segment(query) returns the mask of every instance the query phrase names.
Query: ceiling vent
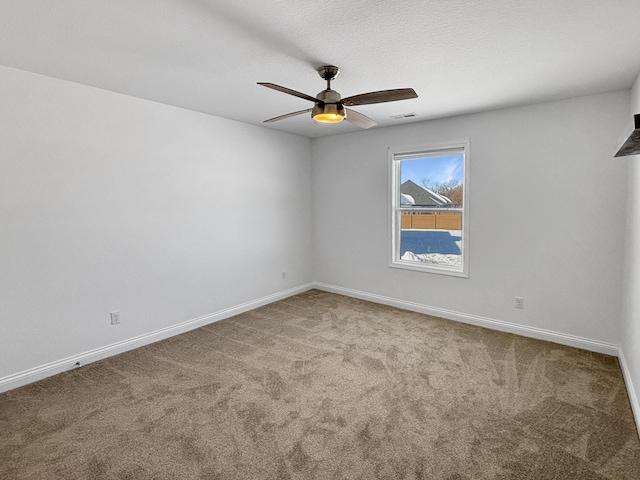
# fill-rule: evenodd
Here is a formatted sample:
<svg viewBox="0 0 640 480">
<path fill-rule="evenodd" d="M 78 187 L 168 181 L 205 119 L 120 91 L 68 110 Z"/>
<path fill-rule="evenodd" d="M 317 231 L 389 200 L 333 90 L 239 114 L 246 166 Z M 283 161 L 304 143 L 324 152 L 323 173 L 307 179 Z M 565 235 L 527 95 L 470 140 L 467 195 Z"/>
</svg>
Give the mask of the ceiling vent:
<svg viewBox="0 0 640 480">
<path fill-rule="evenodd" d="M 635 114 L 633 122 L 629 124 L 622 136 L 619 138 L 618 143 L 619 149 L 615 155 L 615 157 L 619 157 L 640 154 L 640 114 Z"/>
<path fill-rule="evenodd" d="M 410 112 L 412 113 L 408 113 L 397 115 L 391 116 L 390 118 L 395 120 L 402 119 L 417 117 L 418 117 L 418 114 L 414 112 Z"/>
</svg>

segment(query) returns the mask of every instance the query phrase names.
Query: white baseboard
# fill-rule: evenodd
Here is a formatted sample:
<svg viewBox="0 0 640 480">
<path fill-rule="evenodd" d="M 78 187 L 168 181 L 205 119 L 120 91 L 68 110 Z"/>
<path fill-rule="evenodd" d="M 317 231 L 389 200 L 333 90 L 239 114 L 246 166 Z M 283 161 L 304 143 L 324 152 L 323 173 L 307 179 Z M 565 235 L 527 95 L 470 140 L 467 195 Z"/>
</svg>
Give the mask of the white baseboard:
<svg viewBox="0 0 640 480">
<path fill-rule="evenodd" d="M 622 347 L 619 347 L 618 357 L 626 386 L 628 395 L 639 436 L 640 438 L 640 404 L 628 365 Z"/>
<path fill-rule="evenodd" d="M 417 312 L 496 330 L 583 349 L 614 356 L 618 356 L 618 346 L 616 345 L 539 328 L 520 325 L 504 321 L 430 306 L 379 295 L 327 284 L 315 282 L 314 288 L 326 291 L 399 308 Z"/>
<path fill-rule="evenodd" d="M 309 283 L 287 290 L 283 291 L 197 318 L 155 331 L 59 360 L 15 374 L 0 378 L 0 392 L 7 391 L 78 367 L 146 345 L 171 337 L 268 304 L 309 290 L 313 288 L 313 283 Z"/>
</svg>

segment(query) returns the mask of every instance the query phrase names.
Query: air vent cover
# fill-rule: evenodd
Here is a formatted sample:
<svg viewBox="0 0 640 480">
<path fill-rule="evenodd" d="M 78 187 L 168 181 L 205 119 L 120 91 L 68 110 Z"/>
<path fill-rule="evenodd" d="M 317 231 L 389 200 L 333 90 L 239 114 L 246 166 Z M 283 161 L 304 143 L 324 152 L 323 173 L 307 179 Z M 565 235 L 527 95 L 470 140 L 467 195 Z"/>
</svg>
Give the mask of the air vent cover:
<svg viewBox="0 0 640 480">
<path fill-rule="evenodd" d="M 407 113 L 398 115 L 391 116 L 390 118 L 395 119 L 402 119 L 409 118 L 418 117 L 418 114 L 414 112 L 409 112 L 411 113 Z"/>
</svg>

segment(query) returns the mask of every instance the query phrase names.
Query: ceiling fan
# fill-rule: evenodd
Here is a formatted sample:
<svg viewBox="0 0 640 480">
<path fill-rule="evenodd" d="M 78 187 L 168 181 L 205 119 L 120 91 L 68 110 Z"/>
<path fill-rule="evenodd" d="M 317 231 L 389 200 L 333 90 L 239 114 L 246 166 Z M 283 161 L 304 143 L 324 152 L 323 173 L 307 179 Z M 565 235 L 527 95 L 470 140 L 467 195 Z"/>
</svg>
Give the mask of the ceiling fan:
<svg viewBox="0 0 640 480">
<path fill-rule="evenodd" d="M 314 120 L 321 123 L 335 123 L 346 120 L 362 128 L 369 128 L 377 125 L 374 121 L 365 115 L 346 107 L 373 104 L 416 98 L 418 96 L 412 88 L 395 89 L 371 92 L 342 98 L 338 92 L 331 89 L 331 81 L 338 76 L 340 70 L 337 66 L 328 65 L 317 68 L 317 72 L 327 83 L 327 88 L 319 93 L 315 98 L 309 95 L 271 83 L 257 82 L 260 85 L 310 101 L 314 103 L 315 107 L 290 113 L 265 120 L 264 123 L 273 122 L 309 112 Z"/>
</svg>

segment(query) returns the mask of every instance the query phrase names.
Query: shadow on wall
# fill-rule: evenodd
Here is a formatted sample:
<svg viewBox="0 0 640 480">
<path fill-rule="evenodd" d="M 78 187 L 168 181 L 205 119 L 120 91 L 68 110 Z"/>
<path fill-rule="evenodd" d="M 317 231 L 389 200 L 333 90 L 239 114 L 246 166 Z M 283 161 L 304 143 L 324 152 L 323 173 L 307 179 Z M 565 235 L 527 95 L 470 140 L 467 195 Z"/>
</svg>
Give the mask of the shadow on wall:
<svg viewBox="0 0 640 480">
<path fill-rule="evenodd" d="M 441 230 L 435 231 L 426 231 L 405 230 L 401 231 L 400 252 L 401 257 L 405 252 L 409 251 L 415 254 L 425 254 L 429 253 L 452 254 L 459 255 L 462 253 L 459 246 L 462 237 L 458 235 L 452 235 L 450 231 L 445 231 Z"/>
</svg>

